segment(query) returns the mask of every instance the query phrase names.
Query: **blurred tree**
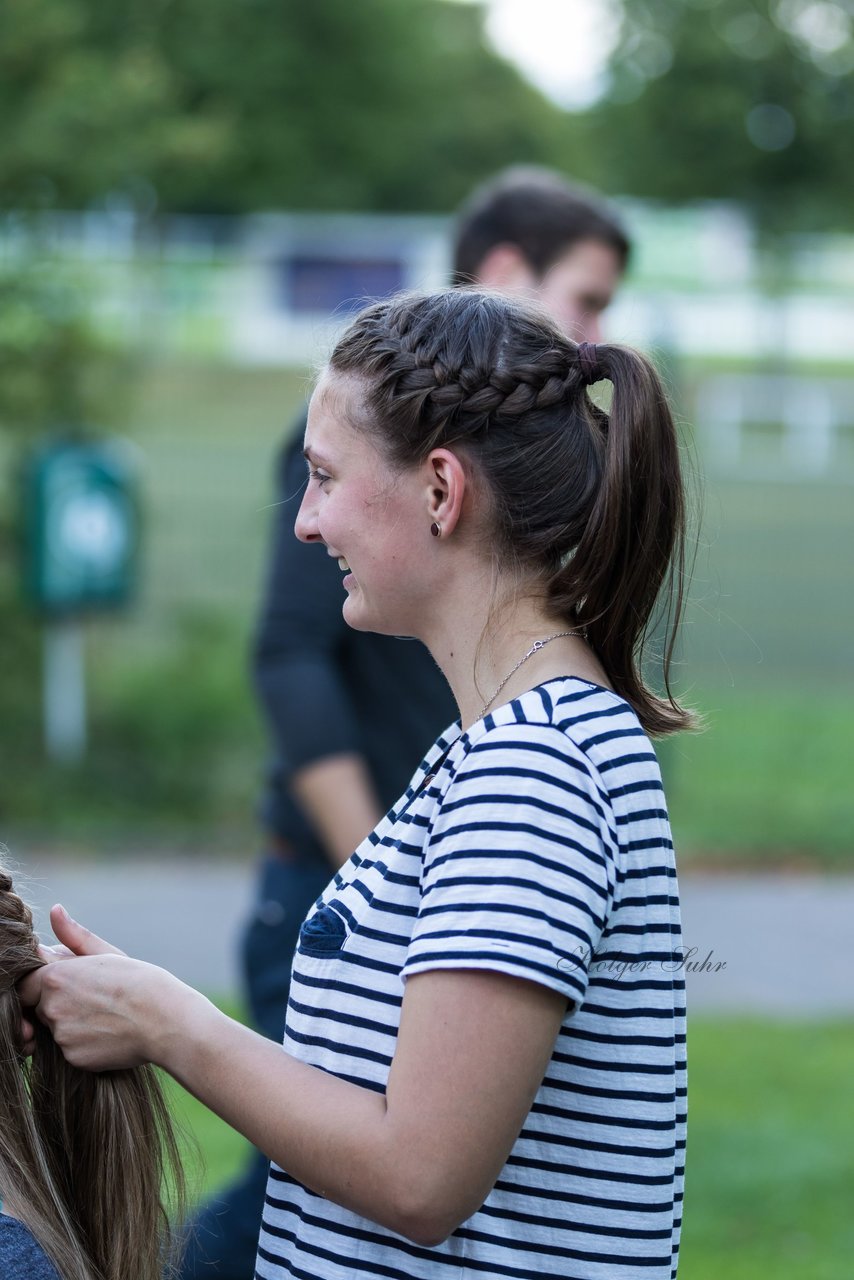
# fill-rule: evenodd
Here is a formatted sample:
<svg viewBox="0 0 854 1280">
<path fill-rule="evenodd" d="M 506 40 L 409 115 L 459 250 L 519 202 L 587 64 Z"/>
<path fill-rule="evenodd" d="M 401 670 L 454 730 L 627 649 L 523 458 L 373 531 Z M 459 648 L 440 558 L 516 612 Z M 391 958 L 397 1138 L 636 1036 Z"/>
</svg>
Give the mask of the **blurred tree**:
<svg viewBox="0 0 854 1280">
<path fill-rule="evenodd" d="M 112 5 L 104 0 L 0 0 L 3 39 L 0 43 L 0 107 L 5 126 L 0 137 L 0 203 L 7 208 L 80 207 L 119 188 L 145 204 L 145 180 L 152 166 L 172 152 L 186 163 L 202 163 L 220 153 L 222 146 L 212 114 L 196 117 L 182 109 L 174 76 L 156 43 L 156 17 L 168 4 L 155 0 L 146 5 L 124 0 Z"/>
<path fill-rule="evenodd" d="M 0 109 L 5 123 L 0 142 L 0 205 L 81 207 L 117 193 L 144 209 L 234 212 L 269 207 L 343 209 L 430 210 L 451 208 L 479 178 L 512 161 L 574 164 L 564 115 L 487 46 L 481 5 L 435 0 L 241 0 L 0 0 L 4 37 L 0 50 Z"/>
<path fill-rule="evenodd" d="M 451 208 L 478 178 L 513 160 L 553 161 L 563 114 L 485 45 L 481 7 L 436 0 L 326 0 L 309 6 L 301 0 L 256 0 L 238 7 L 184 0 L 165 13 L 160 37 L 180 80 L 200 93 L 205 104 L 228 103 L 232 113 L 232 135 L 219 173 L 177 172 L 162 167 L 156 182 L 165 202 L 177 207 L 248 209 L 261 207 L 420 210 Z M 207 15 L 207 35 L 196 39 L 200 6 Z"/>
<path fill-rule="evenodd" d="M 87 283 L 77 271 L 50 260 L 35 263 L 29 255 L 18 262 L 8 260 L 0 266 L 0 432 L 24 444 L 49 429 L 73 432 L 85 424 L 88 431 L 108 418 L 115 420 L 127 384 L 128 358 L 111 349 L 94 331 L 90 321 Z M 35 257 L 36 241 L 29 246 Z"/>
<path fill-rule="evenodd" d="M 705 197 L 743 200 L 755 215 L 760 232 L 771 234 L 802 228 L 850 228 L 854 204 L 851 141 L 854 124 L 854 2 L 848 0 L 633 0 L 622 5 L 622 32 L 610 60 L 610 85 L 603 100 L 586 115 L 592 152 L 597 158 L 596 179 L 610 189 L 677 202 Z"/>
</svg>

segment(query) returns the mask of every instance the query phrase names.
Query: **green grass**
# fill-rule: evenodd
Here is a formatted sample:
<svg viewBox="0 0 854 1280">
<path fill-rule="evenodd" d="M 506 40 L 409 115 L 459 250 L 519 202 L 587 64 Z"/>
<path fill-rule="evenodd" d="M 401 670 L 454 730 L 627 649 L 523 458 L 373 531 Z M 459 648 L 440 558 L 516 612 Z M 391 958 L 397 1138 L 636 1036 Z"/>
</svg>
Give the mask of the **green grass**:
<svg viewBox="0 0 854 1280">
<path fill-rule="evenodd" d="M 689 1028 L 689 1129 L 683 1250 L 680 1280 L 750 1280 L 773 1276 L 775 1280 L 837 1280 L 850 1273 L 854 1231 L 850 1200 L 854 1177 L 854 1098 L 850 1084 L 854 1067 L 854 1023 L 806 1024 L 704 1019 L 692 1021 Z"/>
<path fill-rule="evenodd" d="M 186 1178 L 188 1202 L 192 1203 L 202 1200 L 205 1196 L 223 1186 L 239 1171 L 250 1148 L 245 1139 L 164 1073 L 162 1078 L 170 1103 L 173 1119 L 176 1123 Z M 240 1021 L 246 1022 L 245 1012 L 235 1001 L 216 999 L 217 1006 L 230 1016 Z"/>
<path fill-rule="evenodd" d="M 670 805 L 674 837 L 681 866 L 701 860 L 716 863 L 819 862 L 830 869 L 851 869 L 854 859 L 854 789 L 849 785 L 854 697 L 850 691 L 819 686 L 812 690 L 771 686 L 745 690 L 698 691 L 695 701 L 706 717 L 706 731 L 664 742 L 659 748 Z"/>
<path fill-rule="evenodd" d="M 692 1020 L 689 1029 L 689 1135 L 680 1280 L 765 1280 L 839 1280 L 850 1273 L 854 1248 L 854 1219 L 849 1202 L 854 1179 L 854 1023 L 797 1023 L 705 1018 Z M 218 1187 L 239 1169 L 246 1148 L 242 1139 L 176 1087 L 175 1110 L 197 1140 L 204 1159 L 204 1174 L 194 1162 L 190 1182 L 201 1192 Z"/>
<path fill-rule="evenodd" d="M 206 1194 L 222 1187 L 239 1171 L 249 1148 L 248 1143 L 237 1133 L 176 1085 L 171 1087 L 173 1115 L 183 1133 L 182 1150 L 187 1178 L 189 1200 L 194 1202 L 203 1199 Z"/>
<path fill-rule="evenodd" d="M 848 698 L 854 697 L 854 559 L 854 487 L 831 482 L 775 483 L 708 477 L 703 487 L 702 516 L 682 648 L 685 682 L 716 688 L 724 685 L 746 696 L 761 688 L 811 689 L 841 685 Z"/>
<path fill-rule="evenodd" d="M 171 614 L 188 603 L 199 607 L 223 609 L 247 634 L 254 617 L 262 573 L 274 491 L 273 470 L 275 455 L 308 389 L 306 375 L 292 371 L 245 369 L 203 364 L 196 366 L 156 366 L 140 381 L 138 401 L 128 432 L 142 450 L 142 475 L 146 504 L 145 573 L 137 625 L 157 631 L 168 625 Z"/>
</svg>

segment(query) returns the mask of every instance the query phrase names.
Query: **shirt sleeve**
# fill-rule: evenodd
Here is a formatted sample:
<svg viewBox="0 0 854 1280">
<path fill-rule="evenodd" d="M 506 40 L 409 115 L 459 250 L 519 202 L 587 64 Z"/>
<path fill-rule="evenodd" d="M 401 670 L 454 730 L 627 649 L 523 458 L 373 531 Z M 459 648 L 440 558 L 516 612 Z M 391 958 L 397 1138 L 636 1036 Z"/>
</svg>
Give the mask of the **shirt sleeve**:
<svg viewBox="0 0 854 1280">
<path fill-rule="evenodd" d="M 617 840 L 614 813 L 594 767 L 578 746 L 554 725 L 517 724 L 490 728 L 466 754 L 441 800 L 428 836 L 423 865 L 419 909 L 402 977 L 433 969 L 475 968 L 497 971 L 543 984 L 563 994 L 578 1008 L 585 996 L 590 961 L 604 930 L 614 898 Z"/>
<path fill-rule="evenodd" d="M 296 438 L 282 453 L 278 477 L 278 494 L 268 571 L 253 656 L 254 684 L 284 770 L 287 774 L 315 761 L 336 754 L 362 751 L 358 723 L 341 670 L 341 651 L 348 635 L 342 612 L 345 597 L 340 570 L 323 545 L 300 543 L 293 528 L 308 476 L 302 452 L 302 432 Z"/>
</svg>

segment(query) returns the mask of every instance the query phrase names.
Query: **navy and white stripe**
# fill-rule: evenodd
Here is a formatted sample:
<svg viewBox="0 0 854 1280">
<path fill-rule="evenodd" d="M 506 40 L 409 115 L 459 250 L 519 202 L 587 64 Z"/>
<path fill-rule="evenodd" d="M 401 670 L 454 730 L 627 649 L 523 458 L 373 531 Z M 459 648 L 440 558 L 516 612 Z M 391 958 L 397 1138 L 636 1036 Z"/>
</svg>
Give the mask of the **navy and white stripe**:
<svg viewBox="0 0 854 1280">
<path fill-rule="evenodd" d="M 294 1056 L 372 1090 L 384 1091 L 394 1050 L 405 980 L 430 969 L 482 968 L 536 981 L 568 996 L 567 1012 L 545 1077 L 500 1177 L 483 1206 L 441 1245 L 426 1249 L 321 1198 L 272 1166 L 255 1275 L 260 1278 L 430 1280 L 464 1275 L 486 1280 L 556 1277 L 568 1280 L 672 1280 L 677 1268 L 684 1165 L 686 1093 L 684 990 L 678 893 L 672 843 L 656 757 L 632 710 L 616 694 L 568 676 L 539 686 L 460 733 L 458 723 L 442 735 L 423 761 L 405 794 L 330 883 L 304 924 L 293 973 L 284 1045 Z"/>
</svg>

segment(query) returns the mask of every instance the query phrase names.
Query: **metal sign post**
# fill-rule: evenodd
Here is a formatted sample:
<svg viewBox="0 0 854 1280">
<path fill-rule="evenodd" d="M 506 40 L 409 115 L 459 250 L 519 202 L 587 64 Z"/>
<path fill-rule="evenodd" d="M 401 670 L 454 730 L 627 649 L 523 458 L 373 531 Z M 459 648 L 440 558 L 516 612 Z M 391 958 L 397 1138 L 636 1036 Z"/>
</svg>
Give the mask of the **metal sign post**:
<svg viewBox="0 0 854 1280">
<path fill-rule="evenodd" d="M 83 619 L 86 614 L 119 608 L 129 600 L 134 586 L 139 519 L 132 483 L 132 452 L 118 441 L 95 444 L 62 443 L 46 446 L 32 456 L 26 472 L 27 591 L 45 617 L 44 662 L 44 726 L 46 749 L 50 759 L 67 763 L 81 760 L 86 747 L 86 700 Z"/>
<path fill-rule="evenodd" d="M 49 758 L 60 763 L 72 764 L 80 761 L 85 753 L 87 734 L 86 694 L 83 628 L 80 621 L 48 621 L 44 634 L 43 698 L 45 747 Z"/>
</svg>

